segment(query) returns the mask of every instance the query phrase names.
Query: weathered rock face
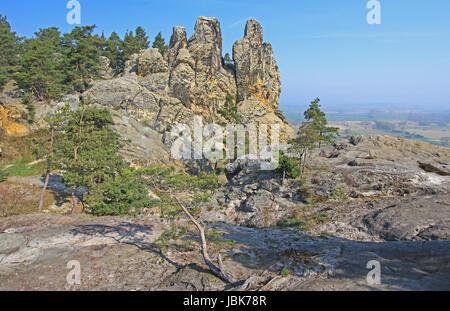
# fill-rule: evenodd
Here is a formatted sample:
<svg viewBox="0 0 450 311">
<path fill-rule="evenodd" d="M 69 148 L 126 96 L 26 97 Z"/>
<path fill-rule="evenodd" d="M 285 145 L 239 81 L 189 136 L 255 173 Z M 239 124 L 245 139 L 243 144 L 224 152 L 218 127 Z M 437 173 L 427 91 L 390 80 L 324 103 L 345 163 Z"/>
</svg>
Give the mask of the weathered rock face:
<svg viewBox="0 0 450 311">
<path fill-rule="evenodd" d="M 19 104 L 20 101 L 5 97 L 1 97 L 0 100 L 0 129 L 4 131 L 7 135 L 14 136 L 23 136 L 29 133 L 29 129 L 27 124 L 28 114 L 23 105 Z"/>
<path fill-rule="evenodd" d="M 263 38 L 261 25 L 256 20 L 249 20 L 245 32 L 245 37 L 234 44 L 234 57 L 236 65 L 236 71 L 229 67 L 224 67 L 222 55 L 222 35 L 219 21 L 215 18 L 200 17 L 196 23 L 194 35 L 187 41 L 185 28 L 177 26 L 173 28 L 173 32 L 167 53 L 163 56 L 156 50 L 144 51 L 131 57 L 126 66 L 124 76 L 138 75 L 140 84 L 149 90 L 160 95 L 173 97 L 179 99 L 183 104 L 197 115 L 201 115 L 211 121 L 216 121 L 222 119 L 217 112 L 223 108 L 227 94 L 233 95 L 238 103 L 248 99 L 253 100 L 252 105 L 266 107 L 260 111 L 269 116 L 264 119 L 260 117 L 252 119 L 252 111 L 242 110 L 246 118 L 259 123 L 266 122 L 273 122 L 282 124 L 284 131 L 283 136 L 289 138 L 294 136 L 290 126 L 280 115 L 275 113 L 278 107 L 281 88 L 280 73 L 270 44 L 262 42 Z"/>
<path fill-rule="evenodd" d="M 247 22 L 244 38 L 236 42 L 233 47 L 233 57 L 235 64 L 238 108 L 244 124 L 252 122 L 262 124 L 280 124 L 281 128 L 281 137 L 283 142 L 296 136 L 290 125 L 285 121 L 283 116 L 278 111 L 281 88 L 280 72 L 273 53 L 272 46 L 268 43 L 263 43 L 263 31 L 261 25 L 255 20 L 252 19 Z"/>
<path fill-rule="evenodd" d="M 308 174 L 304 175 L 305 180 L 285 180 L 283 185 L 281 175 L 271 171 L 261 171 L 257 161 L 241 158 L 226 166 L 225 171 L 229 182 L 220 188 L 204 210 L 202 217 L 210 221 L 220 221 L 253 227 L 268 227 L 276 225 L 280 220 L 293 218 L 299 207 L 311 207 L 311 202 L 316 202 L 321 209 L 314 211 L 319 215 L 324 213 L 336 219 L 322 230 L 334 234 L 345 231 L 345 238 L 358 239 L 365 239 L 369 236 L 378 235 L 383 239 L 413 239 L 448 239 L 450 230 L 448 214 L 449 212 L 448 197 L 450 182 L 448 171 L 450 156 L 447 148 L 413 142 L 405 139 L 376 135 L 370 136 L 353 137 L 314 153 L 308 163 L 318 168 L 308 170 Z M 423 170 L 416 161 L 423 162 L 442 170 L 442 175 Z M 399 197 L 416 197 L 428 196 L 426 199 L 394 202 L 386 198 Z M 381 205 L 367 206 L 364 201 L 386 200 Z M 354 226 L 349 224 L 357 218 L 359 223 Z M 371 214 L 364 223 L 362 217 L 370 214 Z M 353 161 L 357 162 L 357 166 L 347 165 Z M 369 234 L 367 227 L 372 228 Z M 384 212 L 372 214 L 381 210 Z"/>
<path fill-rule="evenodd" d="M 93 103 L 111 108 L 117 121 L 116 128 L 125 140 L 130 139 L 135 143 L 135 149 L 144 151 L 155 145 L 166 152 L 160 156 L 167 159 L 170 148 L 168 132 L 177 123 L 192 125 L 194 115 L 202 116 L 204 124 L 230 121 L 218 112 L 224 108 L 227 95 L 232 95 L 236 100 L 237 109 L 243 124 L 280 124 L 281 128 L 280 138 L 283 143 L 294 136 L 294 132 L 281 113 L 277 111 L 281 89 L 279 71 L 270 44 L 262 43 L 262 28 L 256 20 L 250 20 L 247 25 L 244 39 L 239 40 L 234 47 L 236 70 L 231 66 L 224 66 L 222 55 L 222 35 L 219 21 L 215 18 L 200 17 L 196 23 L 195 32 L 191 38 L 187 40 L 185 27 L 174 26 L 168 51 L 163 55 L 156 49 L 144 50 L 132 56 L 126 63 L 123 75 L 111 80 L 98 81 L 82 96 L 86 99 L 90 98 Z M 146 135 L 152 138 L 150 144 L 144 143 Z M 127 123 L 137 131 L 127 129 Z M 160 143 L 155 143 L 159 138 L 163 138 Z M 151 130 L 153 134 L 143 134 Z"/>
<path fill-rule="evenodd" d="M 101 68 L 100 75 L 103 79 L 112 79 L 114 76 L 114 71 L 110 66 L 110 61 L 107 57 L 103 56 L 100 56 L 100 64 Z"/>
<path fill-rule="evenodd" d="M 369 232 L 374 235 L 378 235 L 385 240 L 392 241 L 409 240 L 421 241 L 424 240 L 450 240 L 450 210 L 448 204 L 450 197 L 447 193 L 447 195 L 423 197 L 415 200 L 410 200 L 403 202 L 398 199 L 391 202 L 379 211 L 374 212 L 364 217 L 364 222 L 368 228 Z"/>
<path fill-rule="evenodd" d="M 249 99 L 256 99 L 274 109 L 278 109 L 279 99 L 281 92 L 281 85 L 279 69 L 275 60 L 271 44 L 267 43 L 263 43 L 263 31 L 261 26 L 257 21 L 252 19 L 247 22 L 244 38 L 236 42 L 233 47 L 233 58 L 235 63 L 236 69 L 237 91 L 238 101 Z"/>
<path fill-rule="evenodd" d="M 235 95 L 236 91 L 236 84 L 233 74 L 224 69 L 222 61 L 222 36 L 219 21 L 215 18 L 200 17 L 197 21 L 195 28 L 195 33 L 188 41 L 188 49 L 194 61 L 194 86 L 191 93 L 190 100 L 192 105 L 190 108 L 194 110 L 197 114 L 203 115 L 213 121 L 218 110 L 223 107 L 227 94 Z"/>
<path fill-rule="evenodd" d="M 157 95 L 138 83 L 138 78 L 134 76 L 112 79 L 97 82 L 93 87 L 83 94 L 85 100 L 89 98 L 92 102 L 101 106 L 110 108 L 115 123 L 114 128 L 120 134 L 126 146 L 124 152 L 127 160 L 132 161 L 138 159 L 140 163 L 147 164 L 154 164 L 169 163 L 170 148 L 165 142 L 165 137 L 172 126 L 178 123 L 184 123 L 189 124 L 193 118 L 192 112 L 182 105 L 180 101 L 174 98 Z"/>
</svg>

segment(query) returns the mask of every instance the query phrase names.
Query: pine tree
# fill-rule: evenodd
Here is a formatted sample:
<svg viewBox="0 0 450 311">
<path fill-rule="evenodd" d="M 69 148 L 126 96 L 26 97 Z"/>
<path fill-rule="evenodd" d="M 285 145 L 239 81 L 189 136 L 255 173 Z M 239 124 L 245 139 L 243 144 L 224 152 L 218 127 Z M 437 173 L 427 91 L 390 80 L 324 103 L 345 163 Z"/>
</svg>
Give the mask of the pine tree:
<svg viewBox="0 0 450 311">
<path fill-rule="evenodd" d="M 2 88 L 7 81 L 12 78 L 12 75 L 15 70 L 15 66 L 17 63 L 17 56 L 20 52 L 22 47 L 22 42 L 23 38 L 16 37 L 16 33 L 11 31 L 11 27 L 7 20 L 6 16 L 2 16 L 0 13 L 0 92 Z"/>
<path fill-rule="evenodd" d="M 155 38 L 155 39 L 152 46 L 153 48 L 157 48 L 161 53 L 162 54 L 166 53 L 168 49 L 168 47 L 165 43 L 165 39 L 162 36 L 161 32 L 159 32 Z"/>
<path fill-rule="evenodd" d="M 101 44 L 101 38 L 97 35 L 93 36 L 93 32 L 96 27 L 95 25 L 91 26 L 75 27 L 70 34 L 64 34 L 63 43 L 64 51 L 66 62 L 66 74 L 67 80 L 73 91 L 85 92 L 93 80 L 99 77 L 101 70 L 100 61 L 99 57 L 103 54 L 99 47 Z"/>
<path fill-rule="evenodd" d="M 312 150 L 314 150 L 319 139 L 318 133 L 311 121 L 303 122 L 298 131 L 297 137 L 289 142 L 291 146 L 289 151 L 297 155 L 298 159 L 298 166 L 301 173 L 304 173 L 307 159 Z"/>
<path fill-rule="evenodd" d="M 312 122 L 314 128 L 318 133 L 318 138 L 319 148 L 321 148 L 323 142 L 330 143 L 334 141 L 338 135 L 338 128 L 332 127 L 328 127 L 328 122 L 326 118 L 326 114 L 320 109 L 320 99 L 316 98 L 309 106 L 308 110 L 305 111 L 304 115 L 307 122 Z"/>
<path fill-rule="evenodd" d="M 39 138 L 33 139 L 34 146 L 33 153 L 37 160 L 45 158 L 46 169 L 44 185 L 41 191 L 38 209 L 39 214 L 42 210 L 44 197 L 49 181 L 51 173 L 60 166 L 57 157 L 55 157 L 56 145 L 63 136 L 63 127 L 68 111 L 68 106 L 64 107 L 59 109 L 54 114 L 46 116 L 44 119 L 47 124 L 46 128 L 41 129 L 42 134 Z"/>
<path fill-rule="evenodd" d="M 132 55 L 140 52 L 140 47 L 137 38 L 134 36 L 132 31 L 127 32 L 124 38 L 122 46 L 122 52 L 123 50 L 122 57 L 124 61 L 130 60 L 129 59 Z"/>
<path fill-rule="evenodd" d="M 305 120 L 300 127 L 296 138 L 290 142 L 291 146 L 290 150 L 298 155 L 299 159 L 299 166 L 302 173 L 304 172 L 307 158 L 311 151 L 315 149 L 317 145 L 320 149 L 323 143 L 330 143 L 334 141 L 339 134 L 338 132 L 338 128 L 328 127 L 328 122 L 326 118 L 326 114 L 321 110 L 319 105 L 320 99 L 316 98 L 310 105 L 304 114 Z"/>
<path fill-rule="evenodd" d="M 122 71 L 124 66 L 124 61 L 122 57 L 122 48 L 123 42 L 120 38 L 116 32 L 113 32 L 110 37 L 107 41 L 107 46 L 104 55 L 105 56 L 109 58 L 111 67 L 116 73 L 118 73 Z"/>
<path fill-rule="evenodd" d="M 23 54 L 18 59 L 18 63 L 17 72 L 14 77 L 19 87 L 32 94 L 41 101 L 59 97 L 66 89 L 64 82 L 65 78 L 63 70 L 64 66 L 64 57 L 62 53 L 62 49 L 60 33 L 56 27 L 42 29 L 35 34 L 35 38 L 29 39 L 25 41 Z"/>
<path fill-rule="evenodd" d="M 301 175 L 301 172 L 299 167 L 297 164 L 295 159 L 292 159 L 288 157 L 282 152 L 280 152 L 279 163 L 278 168 L 277 166 L 276 172 L 282 174 L 282 182 L 284 185 L 284 181 L 286 177 L 290 179 L 295 179 Z"/>
<path fill-rule="evenodd" d="M 149 48 L 150 42 L 148 41 L 148 37 L 144 29 L 140 26 L 138 27 L 137 27 L 135 32 L 136 34 L 136 39 L 140 50 L 145 50 Z"/>
<path fill-rule="evenodd" d="M 66 110 L 66 114 L 65 119 L 67 120 L 63 126 L 64 138 L 58 141 L 56 147 L 55 155 L 59 162 L 63 173 L 63 179 L 66 185 L 72 189 L 73 214 L 77 208 L 76 191 L 85 188 L 87 192 L 81 198 L 82 202 L 92 204 L 98 196 L 95 192 L 99 184 L 112 180 L 126 167 L 126 164 L 118 153 L 120 146 L 118 134 L 110 128 L 113 123 L 112 118 L 108 110 L 91 107 L 81 104 L 82 108 L 75 111 Z M 86 200 L 82 199 L 86 196 Z"/>
<path fill-rule="evenodd" d="M 94 215 L 100 216 L 115 215 L 122 215 L 131 213 L 135 215 L 139 213 L 142 209 L 152 207 L 152 202 L 148 196 L 148 191 L 141 178 L 130 170 L 127 171 L 122 171 L 121 175 L 114 177 L 107 177 L 110 179 L 98 184 L 95 190 L 96 195 L 92 197 L 91 209 Z"/>
</svg>

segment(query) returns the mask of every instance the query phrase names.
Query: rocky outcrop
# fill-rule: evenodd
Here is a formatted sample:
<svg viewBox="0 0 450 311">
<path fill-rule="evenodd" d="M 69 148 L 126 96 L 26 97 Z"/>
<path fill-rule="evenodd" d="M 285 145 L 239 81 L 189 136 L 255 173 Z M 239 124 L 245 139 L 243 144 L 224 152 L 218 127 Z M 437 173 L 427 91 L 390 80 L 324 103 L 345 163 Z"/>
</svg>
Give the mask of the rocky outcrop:
<svg viewBox="0 0 450 311">
<path fill-rule="evenodd" d="M 93 103 L 110 109 L 114 122 L 114 129 L 120 134 L 125 146 L 123 152 L 127 160 L 145 165 L 156 164 L 166 164 L 170 162 L 170 146 L 165 144 L 168 130 L 177 123 L 191 124 L 193 117 L 192 112 L 182 105 L 180 101 L 174 98 L 158 95 L 150 91 L 139 83 L 137 77 L 130 76 L 109 80 L 99 81 L 83 95 L 84 100 L 89 100 Z"/>
<path fill-rule="evenodd" d="M 226 166 L 225 172 L 229 180 L 216 194 L 204 209 L 203 218 L 212 221 L 220 221 L 252 227 L 268 227 L 277 225 L 280 220 L 292 218 L 300 208 L 308 208 L 313 202 L 324 208 L 317 211 L 318 215 L 335 210 L 340 214 L 351 217 L 347 219 L 338 218 L 328 229 L 334 233 L 340 229 L 351 233 L 345 238 L 358 239 L 376 235 L 386 239 L 390 235 L 399 237 L 408 230 L 414 233 L 416 228 L 423 229 L 422 236 L 438 236 L 442 239 L 448 239 L 449 229 L 448 204 L 431 204 L 432 200 L 445 202 L 450 188 L 450 179 L 448 175 L 424 171 L 419 163 L 425 161 L 443 172 L 447 172 L 450 162 L 449 149 L 386 136 L 356 136 L 315 152 L 309 160 L 309 172 L 303 176 L 303 180 L 285 180 L 283 185 L 280 174 L 272 171 L 261 171 L 257 162 L 244 158 L 239 158 L 233 163 Z M 386 211 L 367 221 L 374 228 L 372 233 L 366 232 L 360 235 L 359 228 L 366 227 L 361 217 L 395 204 L 401 206 Z M 430 196 L 429 199 L 418 202 L 390 202 L 391 197 Z M 386 204 L 375 208 L 367 208 L 360 202 L 366 200 L 386 200 Z M 354 227 L 347 225 L 358 217 L 360 224 Z M 385 221 L 389 220 L 393 223 L 384 227 Z M 346 206 L 345 212 L 341 210 L 341 206 Z M 400 233 L 394 233 L 396 227 Z M 387 230 L 384 234 L 382 228 Z"/>
<path fill-rule="evenodd" d="M 244 39 L 239 40 L 234 47 L 236 71 L 231 66 L 224 66 L 222 55 L 222 35 L 219 21 L 215 18 L 199 17 L 195 26 L 195 33 L 187 40 L 185 27 L 174 27 L 168 50 L 163 56 L 158 49 L 144 50 L 132 56 L 126 63 L 123 75 L 110 80 L 97 81 L 82 97 L 96 104 L 109 107 L 115 116 L 116 128 L 125 140 L 132 140 L 129 150 L 138 150 L 139 158 L 145 157 L 145 152 L 150 152 L 151 146 L 157 146 L 158 152 L 148 156 L 152 161 L 157 159 L 159 151 L 166 150 L 159 156 L 167 160 L 170 147 L 169 131 L 177 123 L 192 125 L 194 116 L 202 116 L 204 124 L 231 122 L 219 112 L 225 107 L 227 95 L 232 95 L 235 99 L 238 113 L 242 124 L 268 125 L 279 124 L 281 128 L 280 138 L 283 143 L 294 136 L 294 132 L 281 113 L 277 111 L 281 89 L 280 74 L 270 44 L 262 42 L 262 28 L 256 20 L 250 20 L 247 25 Z"/>
<path fill-rule="evenodd" d="M 110 66 L 110 61 L 107 57 L 103 56 L 100 56 L 100 66 L 101 68 L 100 73 L 100 77 L 104 79 L 112 79 L 114 76 L 114 71 Z"/>
<path fill-rule="evenodd" d="M 432 196 L 404 201 L 400 200 L 393 200 L 389 204 L 385 204 L 383 208 L 364 217 L 364 222 L 367 227 L 370 234 L 380 236 L 382 239 L 390 241 L 403 241 L 444 240 L 450 240 L 450 210 L 449 205 L 450 199 L 450 195 L 443 195 L 432 197 Z"/>
<path fill-rule="evenodd" d="M 267 106 L 278 110 L 279 99 L 281 92 L 280 72 L 274 57 L 272 47 L 270 43 L 263 43 L 263 31 L 261 25 L 255 20 L 252 19 L 247 22 L 244 38 L 236 42 L 233 47 L 233 57 L 236 69 L 237 93 L 238 102 L 249 99 L 255 99 L 260 101 Z"/>
<path fill-rule="evenodd" d="M 29 134 L 29 129 L 27 121 L 28 119 L 28 113 L 23 105 L 20 104 L 19 100 L 4 96 L 0 98 L 0 130 L 3 130 L 7 135 L 12 136 L 23 136 Z"/>
<path fill-rule="evenodd" d="M 114 217 L 69 217 L 50 215 L 30 215 L 0 219 L 0 290 L 120 290 L 141 291 L 168 290 L 191 291 L 195 290 L 216 291 L 239 289 L 239 284 L 231 288 L 212 275 L 204 264 L 195 230 L 185 220 L 174 220 L 174 226 L 156 216 L 137 219 Z M 336 237 L 317 238 L 296 230 L 276 229 L 251 229 L 219 223 L 209 227 L 217 233 L 214 242 L 208 243 L 211 256 L 222 254 L 226 259 L 223 263 L 226 270 L 244 283 L 241 289 L 274 291 L 299 290 L 450 290 L 449 275 L 450 246 L 448 241 L 397 242 L 358 242 Z M 380 261 L 382 269 L 382 285 L 367 284 L 367 263 L 372 260 Z M 72 286 L 67 284 L 67 263 L 75 259 L 81 264 L 81 284 Z M 175 240 L 167 234 L 174 228 L 187 229 Z M 290 270 L 290 275 L 282 277 L 280 272 L 284 269 Z M 158 242 L 164 236 L 164 247 Z"/>
</svg>

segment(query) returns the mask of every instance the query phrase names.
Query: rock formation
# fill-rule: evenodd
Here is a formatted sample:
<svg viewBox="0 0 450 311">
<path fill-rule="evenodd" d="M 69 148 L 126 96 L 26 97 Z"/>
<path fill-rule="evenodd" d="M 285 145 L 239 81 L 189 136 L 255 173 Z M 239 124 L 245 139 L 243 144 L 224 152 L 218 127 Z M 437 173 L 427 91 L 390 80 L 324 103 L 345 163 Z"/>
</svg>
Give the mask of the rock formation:
<svg viewBox="0 0 450 311">
<path fill-rule="evenodd" d="M 0 99 L 0 130 L 3 130 L 7 135 L 14 136 L 23 136 L 29 133 L 28 125 L 27 127 L 28 114 L 24 106 L 20 104 L 20 100 L 14 98 L 3 96 Z"/>
<path fill-rule="evenodd" d="M 194 115 L 202 116 L 205 123 L 230 122 L 219 112 L 225 107 L 227 94 L 235 97 L 238 113 L 243 124 L 281 124 L 281 140 L 286 141 L 294 136 L 294 132 L 278 109 L 281 90 L 280 75 L 270 43 L 263 43 L 262 26 L 256 20 L 248 20 L 244 38 L 236 42 L 233 48 L 234 66 L 224 66 L 222 55 L 222 35 L 219 21 L 215 18 L 199 17 L 195 26 L 195 32 L 191 38 L 187 39 L 185 27 L 174 26 L 168 51 L 163 55 L 156 49 L 144 50 L 132 56 L 127 62 L 122 76 L 109 80 L 98 81 L 82 96 L 89 99 L 94 103 L 112 108 L 116 123 L 116 128 L 123 137 L 132 141 L 129 149 L 142 150 L 141 158 L 145 157 L 152 162 L 158 158 L 167 158 L 168 150 L 168 131 L 177 123 L 192 124 Z M 167 150 L 165 155 L 157 153 L 153 158 L 151 149 L 156 145 L 160 150 Z M 148 137 L 150 144 L 144 142 Z"/>
</svg>

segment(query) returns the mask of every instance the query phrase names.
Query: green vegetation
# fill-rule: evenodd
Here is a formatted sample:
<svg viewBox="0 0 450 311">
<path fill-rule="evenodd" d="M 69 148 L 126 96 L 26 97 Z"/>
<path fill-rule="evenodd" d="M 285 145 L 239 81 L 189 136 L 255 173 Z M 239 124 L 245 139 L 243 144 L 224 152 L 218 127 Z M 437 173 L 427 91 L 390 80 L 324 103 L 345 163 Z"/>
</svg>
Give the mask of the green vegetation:
<svg viewBox="0 0 450 311">
<path fill-rule="evenodd" d="M 31 162 L 26 160 L 20 160 L 22 161 L 18 161 L 6 164 L 7 165 L 0 166 L 0 171 L 1 169 L 5 175 L 9 176 L 26 177 L 40 175 L 38 174 L 42 174 L 43 170 L 41 163 L 31 164 Z"/>
<path fill-rule="evenodd" d="M 162 54 L 166 53 L 168 49 L 168 47 L 165 43 L 165 39 L 162 36 L 161 32 L 159 32 L 155 38 L 155 39 L 152 46 L 153 48 L 157 48 Z"/>
<path fill-rule="evenodd" d="M 102 67 L 100 61 L 100 55 L 109 58 L 111 68 L 117 73 L 122 72 L 126 61 L 134 54 L 149 48 L 150 44 L 145 30 L 140 26 L 136 28 L 135 34 L 131 31 L 126 31 L 123 41 L 115 31 L 107 40 L 103 34 L 99 35 L 94 33 L 96 25 L 73 28 L 71 32 L 63 34 L 55 27 L 41 29 L 31 38 L 26 39 L 17 37 L 15 32 L 11 32 L 11 27 L 6 18 L 0 14 L 0 90 L 9 80 L 15 80 L 18 87 L 34 98 L 30 102 L 35 98 L 39 101 L 45 101 L 59 98 L 64 94 L 72 92 L 84 92 L 92 83 L 96 79 L 101 78 Z M 156 37 L 152 47 L 158 48 L 163 54 L 168 48 L 160 32 Z"/>
<path fill-rule="evenodd" d="M 182 237 L 188 232 L 186 228 L 180 228 L 175 225 L 176 224 L 171 224 L 171 228 L 170 229 L 163 232 L 158 238 L 155 242 L 155 244 L 159 246 L 160 248 L 164 249 L 168 248 L 169 244 L 169 242 L 174 240 L 178 240 Z"/>
<path fill-rule="evenodd" d="M 308 222 L 303 220 L 296 217 L 296 218 L 287 219 L 283 219 L 278 222 L 277 225 L 278 227 L 285 228 L 297 228 L 303 231 L 306 231 L 309 226 Z"/>
<path fill-rule="evenodd" d="M 316 147 L 321 148 L 322 144 L 334 142 L 339 134 L 338 132 L 338 128 L 328 127 L 328 122 L 325 113 L 321 111 L 319 103 L 321 99 L 317 98 L 310 104 L 310 106 L 304 113 L 305 120 L 300 127 L 296 138 L 290 141 L 291 147 L 290 151 L 298 154 L 299 164 L 299 167 L 302 174 L 305 170 L 306 160 L 311 151 L 315 149 Z"/>
<path fill-rule="evenodd" d="M 317 223 L 325 223 L 328 219 L 328 214 L 324 213 L 316 213 L 312 215 L 312 219 Z"/>
<path fill-rule="evenodd" d="M 93 33 L 96 26 L 91 26 L 75 27 L 72 32 L 62 35 L 56 27 L 47 28 L 35 33 L 33 38 L 25 40 L 21 47 L 23 51 L 18 58 L 16 71 L 12 77 L 17 83 L 17 86 L 41 101 L 60 97 L 64 93 L 76 91 L 85 91 L 93 79 L 99 78 L 99 73 L 101 69 L 98 56 L 102 55 L 102 45 L 103 39 Z"/>
<path fill-rule="evenodd" d="M 27 120 L 29 124 L 32 124 L 34 121 L 35 114 L 35 110 L 34 106 L 32 102 L 33 99 L 31 95 L 29 94 L 25 94 L 22 98 L 22 104 L 24 104 L 27 110 L 28 114 L 28 120 Z"/>
<path fill-rule="evenodd" d="M 338 128 L 328 126 L 328 122 L 326 118 L 326 114 L 321 110 L 319 105 L 320 99 L 316 98 L 310 105 L 308 109 L 304 113 L 305 120 L 301 125 L 298 131 L 297 137 L 289 142 L 291 144 L 290 151 L 297 155 L 298 161 L 295 165 L 293 161 L 282 154 L 280 154 L 280 164 L 278 170 L 283 173 L 283 181 L 286 174 L 287 178 L 297 178 L 305 171 L 306 161 L 309 155 L 316 147 L 321 148 L 323 144 L 328 144 L 334 142 L 337 138 L 339 134 Z"/>
<path fill-rule="evenodd" d="M 290 275 L 291 274 L 290 270 L 289 270 L 286 268 L 285 268 L 281 271 L 281 275 L 284 277 L 286 277 Z"/>
<path fill-rule="evenodd" d="M 180 207 L 178 201 L 174 198 L 180 193 L 184 194 L 180 200 L 185 204 L 190 206 L 190 212 L 196 216 L 200 211 L 198 207 L 200 203 L 209 201 L 211 197 L 220 186 L 218 177 L 215 172 L 209 173 L 203 172 L 198 175 L 190 175 L 182 171 L 178 171 L 174 166 L 157 166 L 153 167 L 139 169 L 134 172 L 143 178 L 143 183 L 147 186 L 160 198 L 152 201 L 153 208 L 159 209 L 161 217 L 171 219 L 179 215 L 180 211 Z"/>
<path fill-rule="evenodd" d="M 279 166 L 276 170 L 277 173 L 281 173 L 283 177 L 283 181 L 284 179 L 285 178 L 294 179 L 298 178 L 301 174 L 297 161 L 288 157 L 282 152 L 280 152 L 279 162 Z"/>
<path fill-rule="evenodd" d="M 135 36 L 131 30 L 125 34 L 123 42 L 121 42 L 116 33 L 113 33 L 109 39 L 110 43 L 113 47 L 116 46 L 116 50 L 113 50 L 115 54 L 119 55 L 118 59 L 119 58 L 121 66 L 120 69 L 122 70 L 125 62 L 134 54 L 139 52 L 144 49 L 148 49 L 150 43 L 148 40 L 147 34 L 143 28 L 139 26 L 140 27 L 136 27 Z"/>
<path fill-rule="evenodd" d="M 169 187 L 179 191 L 188 190 L 200 191 L 199 194 L 203 194 L 207 191 L 213 192 L 217 190 L 220 185 L 219 183 L 218 176 L 214 173 L 209 173 L 203 172 L 198 175 L 189 175 L 183 172 L 176 172 L 175 167 L 171 166 L 170 167 L 159 166 L 155 167 L 142 169 L 137 170 L 137 173 L 146 176 L 150 176 L 154 177 L 154 180 L 148 180 L 151 185 L 161 189 L 167 187 Z"/>
<path fill-rule="evenodd" d="M 338 135 L 338 129 L 333 127 L 328 127 L 328 122 L 325 114 L 320 108 L 320 99 L 316 98 L 312 103 L 311 101 L 310 107 L 306 110 L 304 115 L 306 122 L 311 123 L 312 129 L 316 132 L 314 138 L 317 139 L 318 145 L 319 150 L 323 143 L 331 143 L 335 141 Z"/>
<path fill-rule="evenodd" d="M 5 181 L 8 177 L 8 173 L 4 170 L 1 167 L 0 170 L 0 183 Z"/>
<path fill-rule="evenodd" d="M 39 158 L 44 157 L 46 164 L 46 182 L 40 197 L 43 198 L 50 173 L 56 169 L 61 171 L 64 182 L 72 191 L 73 213 L 77 210 L 77 199 L 81 200 L 83 207 L 88 206 L 94 215 L 109 215 L 138 214 L 142 209 L 151 207 L 153 202 L 149 199 L 147 190 L 139 174 L 132 170 L 118 153 L 120 147 L 119 136 L 110 128 L 113 123 L 109 110 L 92 107 L 81 103 L 81 108 L 77 110 L 70 110 L 68 106 L 61 108 L 53 115 L 47 118 L 48 127 L 40 138 L 35 140 L 34 154 Z"/>
<path fill-rule="evenodd" d="M 347 195 L 345 189 L 343 187 L 339 187 L 334 190 L 333 189 L 332 197 L 333 199 L 341 202 L 346 200 L 347 199 Z"/>
<path fill-rule="evenodd" d="M 11 31 L 11 27 L 7 20 L 6 16 L 2 16 L 0 13 L 0 91 L 2 91 L 3 87 L 11 78 L 17 64 L 17 57 L 21 50 L 22 38 L 16 36 L 16 33 Z"/>
<path fill-rule="evenodd" d="M 233 123 L 234 124 L 239 124 L 240 122 L 240 115 L 238 114 L 237 107 L 234 97 L 230 94 L 227 94 L 225 104 L 223 108 L 217 112 L 228 121 Z"/>
<path fill-rule="evenodd" d="M 121 215 L 128 214 L 137 215 L 145 208 L 150 208 L 153 206 L 153 202 L 148 197 L 148 191 L 139 176 L 134 174 L 131 170 L 115 177 L 98 185 L 95 190 L 98 198 L 94 198 L 93 203 L 90 207 L 94 215 L 102 216 L 109 215 Z"/>
</svg>

